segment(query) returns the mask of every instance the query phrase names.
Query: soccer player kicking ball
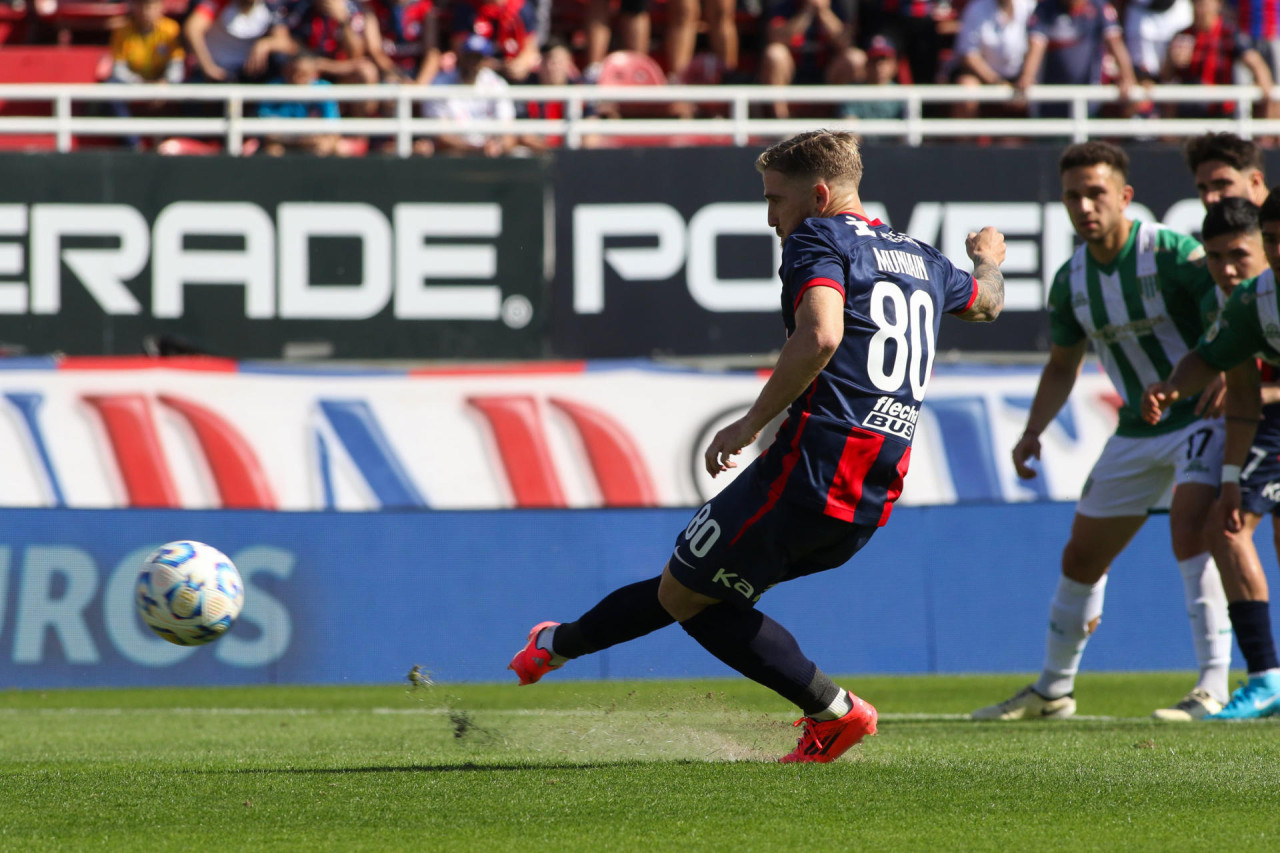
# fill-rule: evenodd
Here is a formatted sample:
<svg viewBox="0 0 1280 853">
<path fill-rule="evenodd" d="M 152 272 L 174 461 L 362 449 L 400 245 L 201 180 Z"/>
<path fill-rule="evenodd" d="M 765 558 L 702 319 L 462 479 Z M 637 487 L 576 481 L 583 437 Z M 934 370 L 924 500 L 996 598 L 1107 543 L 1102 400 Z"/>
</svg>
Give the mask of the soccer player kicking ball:
<svg viewBox="0 0 1280 853">
<path fill-rule="evenodd" d="M 865 216 L 858 192 L 863 166 L 854 134 L 822 130 L 803 133 L 772 146 L 758 158 L 770 223 L 782 241 L 783 318 L 788 335 L 773 372 L 747 413 L 718 432 L 705 451 L 704 464 L 712 477 L 738 466 L 734 459 L 784 409 L 789 415 L 769 449 L 696 513 L 682 532 L 661 575 L 617 589 L 574 622 L 536 624 L 510 665 L 522 684 L 531 684 L 570 660 L 644 635 L 675 622 L 717 659 L 800 706 L 804 730 L 795 749 L 782 762 L 830 762 L 876 730 L 877 711 L 868 703 L 832 682 L 801 650 L 790 632 L 755 607 L 763 592 L 778 583 L 843 565 L 886 523 L 907 473 L 911 443 L 931 372 L 941 314 L 948 312 L 970 321 L 993 321 L 1003 306 L 1004 237 L 992 227 L 969 235 L 965 248 L 974 262 L 973 275 L 959 270 L 938 251 Z"/>
<path fill-rule="evenodd" d="M 1178 704 L 1155 711 L 1157 719 L 1194 720 L 1219 710 L 1227 698 L 1232 637 L 1220 578 L 1207 550 L 1203 524 L 1216 496 L 1222 447 L 1222 423 L 1202 420 L 1209 398 L 1181 400 L 1158 426 L 1145 423 L 1138 408 L 1144 387 L 1167 377 L 1179 359 L 1194 345 L 1202 328 L 1199 303 L 1214 288 L 1197 241 L 1154 224 L 1134 221 L 1125 215 L 1134 190 L 1127 184 L 1128 156 L 1110 143 L 1088 142 L 1067 147 L 1059 161 L 1064 201 L 1074 228 L 1084 242 L 1056 275 L 1048 297 L 1053 344 L 1027 419 L 1026 430 L 1013 449 L 1013 463 L 1021 478 L 1037 476 L 1027 461 L 1040 456 L 1041 438 L 1071 394 L 1090 340 L 1122 400 L 1118 426 L 1087 478 L 1062 558 L 1062 573 L 1050 610 L 1044 666 L 1039 679 L 1004 702 L 978 709 L 971 715 L 977 720 L 1062 719 L 1075 714 L 1074 682 L 1087 642 L 1101 620 L 1108 569 L 1171 486 L 1176 483 L 1170 511 L 1171 544 L 1182 575 L 1200 673 L 1196 686 Z"/>
<path fill-rule="evenodd" d="M 1252 537 L 1263 514 L 1276 513 L 1280 499 L 1280 386 L 1274 381 L 1276 364 L 1280 364 L 1280 309 L 1277 305 L 1275 270 L 1280 269 L 1280 192 L 1273 191 L 1259 214 L 1257 208 L 1232 198 L 1210 208 L 1204 230 L 1210 266 L 1221 289 L 1231 291 L 1214 324 L 1204 335 L 1194 351 L 1183 357 L 1167 381 L 1147 388 L 1142 412 L 1149 421 L 1157 421 L 1163 410 L 1212 381 L 1219 370 L 1227 370 L 1226 431 L 1221 493 L 1209 524 L 1237 639 L 1250 677 L 1221 711 L 1206 718 L 1214 720 L 1256 719 L 1280 714 L 1280 669 L 1270 622 L 1268 585 Z M 1234 221 L 1238 229 L 1210 239 L 1210 224 L 1214 218 Z M 1268 382 L 1261 383 L 1255 353 L 1265 359 Z M 1255 280 L 1239 283 L 1250 272 L 1261 272 Z"/>
</svg>

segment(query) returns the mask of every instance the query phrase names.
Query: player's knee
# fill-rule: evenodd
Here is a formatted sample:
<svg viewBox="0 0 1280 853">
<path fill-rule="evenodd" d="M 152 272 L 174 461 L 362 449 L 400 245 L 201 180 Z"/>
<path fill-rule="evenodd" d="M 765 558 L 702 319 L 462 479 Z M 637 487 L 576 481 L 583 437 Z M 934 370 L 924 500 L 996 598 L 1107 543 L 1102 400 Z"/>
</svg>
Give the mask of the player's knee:
<svg viewBox="0 0 1280 853">
<path fill-rule="evenodd" d="M 707 606 L 709 599 L 692 591 L 677 581 L 668 573 L 664 573 L 658 589 L 658 602 L 674 620 L 683 622 L 695 616 Z"/>
<path fill-rule="evenodd" d="M 1062 574 L 1066 577 L 1081 583 L 1090 584 L 1096 583 L 1106 572 L 1109 566 L 1109 562 L 1096 552 L 1072 539 L 1067 543 L 1062 555 Z"/>
<path fill-rule="evenodd" d="M 1220 524 L 1214 523 L 1216 519 L 1212 519 L 1205 526 L 1203 532 L 1203 540 L 1208 549 L 1212 553 L 1231 549 L 1234 544 L 1234 540 Z"/>
<path fill-rule="evenodd" d="M 1179 560 L 1188 559 L 1204 552 L 1209 549 L 1209 539 L 1206 533 L 1205 527 L 1197 524 L 1172 526 L 1171 531 L 1172 548 L 1175 558 Z"/>
</svg>

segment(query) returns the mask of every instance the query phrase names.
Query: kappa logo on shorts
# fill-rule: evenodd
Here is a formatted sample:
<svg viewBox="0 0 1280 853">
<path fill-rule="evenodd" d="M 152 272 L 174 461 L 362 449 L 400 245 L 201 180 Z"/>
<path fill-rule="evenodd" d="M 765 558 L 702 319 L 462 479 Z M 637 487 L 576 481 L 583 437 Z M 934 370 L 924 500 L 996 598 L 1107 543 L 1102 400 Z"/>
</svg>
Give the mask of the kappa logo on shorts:
<svg viewBox="0 0 1280 853">
<path fill-rule="evenodd" d="M 754 604 L 758 603 L 763 594 L 778 584 L 770 584 L 758 593 L 750 582 L 740 577 L 739 573 L 729 572 L 720 567 L 712 579 L 712 583 L 718 583 L 742 595 Z"/>
<path fill-rule="evenodd" d="M 720 568 L 712 579 L 712 583 L 719 583 L 739 593 L 750 600 L 755 593 L 754 586 L 744 579 L 741 579 L 738 573 L 728 572 L 724 569 Z"/>
<path fill-rule="evenodd" d="M 1280 481 L 1274 481 L 1266 484 L 1261 491 L 1261 496 L 1266 500 L 1280 503 Z"/>
</svg>

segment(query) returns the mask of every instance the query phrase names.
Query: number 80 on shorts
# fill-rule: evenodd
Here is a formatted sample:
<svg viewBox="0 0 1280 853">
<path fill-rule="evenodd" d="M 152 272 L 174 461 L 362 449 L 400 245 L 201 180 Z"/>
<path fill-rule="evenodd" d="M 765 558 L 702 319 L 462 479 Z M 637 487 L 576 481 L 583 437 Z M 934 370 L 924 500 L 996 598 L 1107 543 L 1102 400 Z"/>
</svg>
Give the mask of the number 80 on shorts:
<svg viewBox="0 0 1280 853">
<path fill-rule="evenodd" d="M 685 538 L 693 555 L 700 558 L 705 556 L 715 544 L 722 532 L 719 523 L 710 517 L 711 509 L 711 503 L 702 506 L 689 523 L 684 532 Z"/>
</svg>

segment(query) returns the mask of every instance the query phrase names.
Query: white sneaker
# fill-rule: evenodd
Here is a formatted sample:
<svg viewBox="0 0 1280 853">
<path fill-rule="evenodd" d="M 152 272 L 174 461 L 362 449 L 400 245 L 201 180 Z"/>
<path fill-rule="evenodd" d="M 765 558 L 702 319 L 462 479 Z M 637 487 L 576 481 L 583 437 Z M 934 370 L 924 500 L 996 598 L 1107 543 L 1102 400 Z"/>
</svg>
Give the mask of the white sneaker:
<svg viewBox="0 0 1280 853">
<path fill-rule="evenodd" d="M 1076 703 L 1072 694 L 1054 699 L 1048 699 L 1035 692 L 1033 685 L 1029 685 L 1007 700 L 1000 703 L 975 710 L 970 717 L 975 720 L 991 720 L 1008 721 L 1024 719 L 1065 719 L 1075 715 Z"/>
<path fill-rule="evenodd" d="M 1157 709 L 1152 716 L 1158 720 L 1183 722 L 1200 720 L 1211 714 L 1215 714 L 1222 710 L 1223 705 L 1203 688 L 1196 688 L 1191 691 L 1172 707 Z"/>
</svg>

